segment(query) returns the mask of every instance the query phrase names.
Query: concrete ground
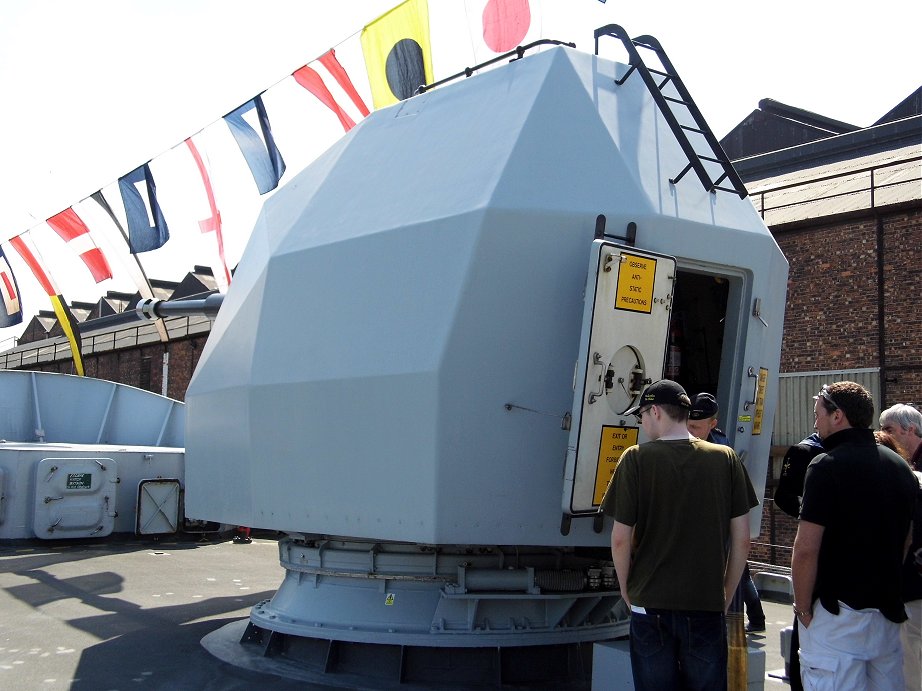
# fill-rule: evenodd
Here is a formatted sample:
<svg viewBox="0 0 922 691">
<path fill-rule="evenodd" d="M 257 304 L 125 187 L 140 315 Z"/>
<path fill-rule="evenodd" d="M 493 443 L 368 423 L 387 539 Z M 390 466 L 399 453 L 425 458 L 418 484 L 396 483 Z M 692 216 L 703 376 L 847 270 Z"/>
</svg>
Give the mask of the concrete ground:
<svg viewBox="0 0 922 691">
<path fill-rule="evenodd" d="M 763 599 L 763 609 L 766 615 L 766 632 L 759 634 L 751 634 L 747 636 L 750 648 L 765 651 L 765 688 L 788 687 L 784 668 L 785 664 L 781 648 L 781 630 L 792 625 L 794 618 L 792 605 L 788 603 L 771 602 Z"/>
<path fill-rule="evenodd" d="M 283 578 L 274 537 L 255 537 L 250 545 L 238 545 L 225 538 L 198 540 L 189 538 L 139 541 L 112 541 L 80 544 L 39 541 L 0 544 L 0 688 L 18 691 L 69 689 L 100 691 L 120 689 L 219 690 L 332 688 L 252 671 L 223 661 L 208 652 L 201 643 L 203 637 L 247 617 L 253 604 L 271 597 Z M 766 650 L 766 688 L 783 685 L 783 661 L 780 651 L 780 630 L 792 622 L 791 605 L 764 602 L 768 625 L 765 635 L 749 636 L 750 646 Z"/>
</svg>

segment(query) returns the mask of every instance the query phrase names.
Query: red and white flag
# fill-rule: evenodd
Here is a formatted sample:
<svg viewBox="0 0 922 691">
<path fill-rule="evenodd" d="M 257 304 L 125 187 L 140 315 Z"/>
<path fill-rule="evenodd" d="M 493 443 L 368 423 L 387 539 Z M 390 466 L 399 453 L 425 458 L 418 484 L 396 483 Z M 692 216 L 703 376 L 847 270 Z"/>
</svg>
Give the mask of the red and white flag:
<svg viewBox="0 0 922 691">
<path fill-rule="evenodd" d="M 335 80 L 351 100 L 363 117 L 369 116 L 369 109 L 360 95 L 346 71 L 336 56 L 335 50 L 331 48 L 317 60 L 328 70 Z"/>
<path fill-rule="evenodd" d="M 211 181 L 205 161 L 193 141 L 191 136 L 184 141 L 194 160 L 203 184 L 208 202 L 210 214 L 208 218 L 199 221 L 199 227 L 202 233 L 214 232 L 220 266 L 213 266 L 213 273 L 220 292 L 226 293 L 231 280 L 231 276 L 226 261 L 221 218 Z"/>
<path fill-rule="evenodd" d="M 68 245 L 81 258 L 93 277 L 96 283 L 113 277 L 108 261 L 93 239 L 87 226 L 71 207 L 50 218 L 46 222 Z"/>
<path fill-rule="evenodd" d="M 84 376 L 84 369 L 82 357 L 82 344 L 77 321 L 63 297 L 49 271 L 44 267 L 40 254 L 31 239 L 30 231 L 26 231 L 18 236 L 11 238 L 9 242 L 31 270 L 34 276 L 49 297 L 61 328 L 70 345 L 76 373 L 80 376 Z"/>
<path fill-rule="evenodd" d="M 526 45 L 542 38 L 542 26 L 540 0 L 465 0 L 465 7 L 469 26 L 470 38 L 476 65 L 487 61 L 501 54 L 509 52 L 521 45 Z"/>
<path fill-rule="evenodd" d="M 22 323 L 23 317 L 18 285 L 1 247 L 0 249 L 0 295 L 2 299 L 0 303 L 0 329 Z"/>
<path fill-rule="evenodd" d="M 296 82 L 309 91 L 336 114 L 345 131 L 349 131 L 355 124 L 354 120 L 348 114 L 336 101 L 319 74 L 309 66 L 305 65 L 294 72 L 292 75 Z"/>
<path fill-rule="evenodd" d="M 337 58 L 334 49 L 330 49 L 317 59 L 313 66 L 306 65 L 295 71 L 292 76 L 297 83 L 310 92 L 336 115 L 346 132 L 355 126 L 356 120 L 366 117 L 369 113 L 368 108 L 345 69 Z M 344 94 L 353 105 L 356 117 L 353 117 L 341 103 Z M 326 80 L 317 67 L 321 67 L 328 74 Z"/>
</svg>

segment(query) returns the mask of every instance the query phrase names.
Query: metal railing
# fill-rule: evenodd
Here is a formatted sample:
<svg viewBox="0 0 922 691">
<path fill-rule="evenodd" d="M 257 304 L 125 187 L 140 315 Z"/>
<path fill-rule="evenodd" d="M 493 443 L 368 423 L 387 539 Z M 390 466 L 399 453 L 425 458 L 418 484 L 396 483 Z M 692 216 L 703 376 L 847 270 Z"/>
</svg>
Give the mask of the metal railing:
<svg viewBox="0 0 922 691">
<path fill-rule="evenodd" d="M 922 161 L 922 155 L 904 159 L 804 180 L 750 192 L 751 199 L 758 199 L 757 209 L 764 220 L 767 213 L 845 197 L 868 194 L 868 204 L 847 210 L 872 209 L 877 207 L 877 196 L 880 191 L 916 183 L 919 191 L 918 183 L 922 182 L 922 165 L 918 166 L 919 174 L 912 177 L 891 182 L 880 183 L 876 179 L 882 171 Z M 774 205 L 766 205 L 766 197 L 771 202 L 771 195 L 783 196 L 785 191 L 828 183 L 826 187 L 835 188 L 832 183 L 849 178 L 854 182 L 867 181 L 857 188 L 849 189 Z M 922 192 L 918 192 L 912 199 L 922 199 Z"/>
<path fill-rule="evenodd" d="M 155 326 L 148 322 L 98 333 L 85 333 L 81 335 L 82 346 L 81 351 L 84 356 L 147 345 L 154 345 L 161 342 Z M 0 354 L 0 369 L 14 369 L 62 360 L 67 360 L 72 358 L 69 342 L 63 336 L 53 339 L 47 339 L 36 343 L 31 348 L 28 344 Z M 206 317 L 185 315 L 164 319 L 170 341 L 177 340 L 195 335 L 208 334 L 211 329 L 212 320 Z"/>
</svg>

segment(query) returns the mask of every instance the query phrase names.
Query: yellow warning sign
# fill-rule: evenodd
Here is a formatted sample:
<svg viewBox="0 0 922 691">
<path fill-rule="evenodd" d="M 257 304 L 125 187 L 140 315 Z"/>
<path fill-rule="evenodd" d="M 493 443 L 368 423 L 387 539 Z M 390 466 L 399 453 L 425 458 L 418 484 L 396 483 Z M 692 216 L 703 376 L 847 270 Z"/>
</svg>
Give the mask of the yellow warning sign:
<svg viewBox="0 0 922 691">
<path fill-rule="evenodd" d="M 383 603 L 387 606 L 391 606 L 394 605 L 395 601 L 395 595 L 392 593 L 388 593 L 386 594 L 385 603 Z"/>
<path fill-rule="evenodd" d="M 648 257 L 626 254 L 622 254 L 618 277 L 614 307 L 618 309 L 645 313 L 649 314 L 652 310 L 654 281 L 657 260 Z"/>
<path fill-rule="evenodd" d="M 639 432 L 637 428 L 627 427 L 603 426 L 602 428 L 593 505 L 597 506 L 601 504 L 602 499 L 622 454 L 627 448 L 636 444 Z"/>
<path fill-rule="evenodd" d="M 754 435 L 760 435 L 762 430 L 762 425 L 764 409 L 766 387 L 767 387 L 768 370 L 765 368 L 760 368 L 758 380 L 757 391 L 755 404 L 755 416 L 752 433 Z"/>
</svg>

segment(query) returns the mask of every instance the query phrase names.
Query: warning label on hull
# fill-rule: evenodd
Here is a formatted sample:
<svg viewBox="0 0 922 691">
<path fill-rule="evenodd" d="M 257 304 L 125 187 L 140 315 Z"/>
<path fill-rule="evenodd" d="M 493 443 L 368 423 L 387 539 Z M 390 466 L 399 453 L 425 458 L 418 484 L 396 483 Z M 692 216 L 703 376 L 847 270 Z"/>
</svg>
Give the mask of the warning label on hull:
<svg viewBox="0 0 922 691">
<path fill-rule="evenodd" d="M 651 313 L 653 304 L 653 296 L 655 272 L 657 263 L 656 259 L 648 257 L 626 254 L 622 254 L 614 305 L 616 309 L 647 313 Z"/>
</svg>

